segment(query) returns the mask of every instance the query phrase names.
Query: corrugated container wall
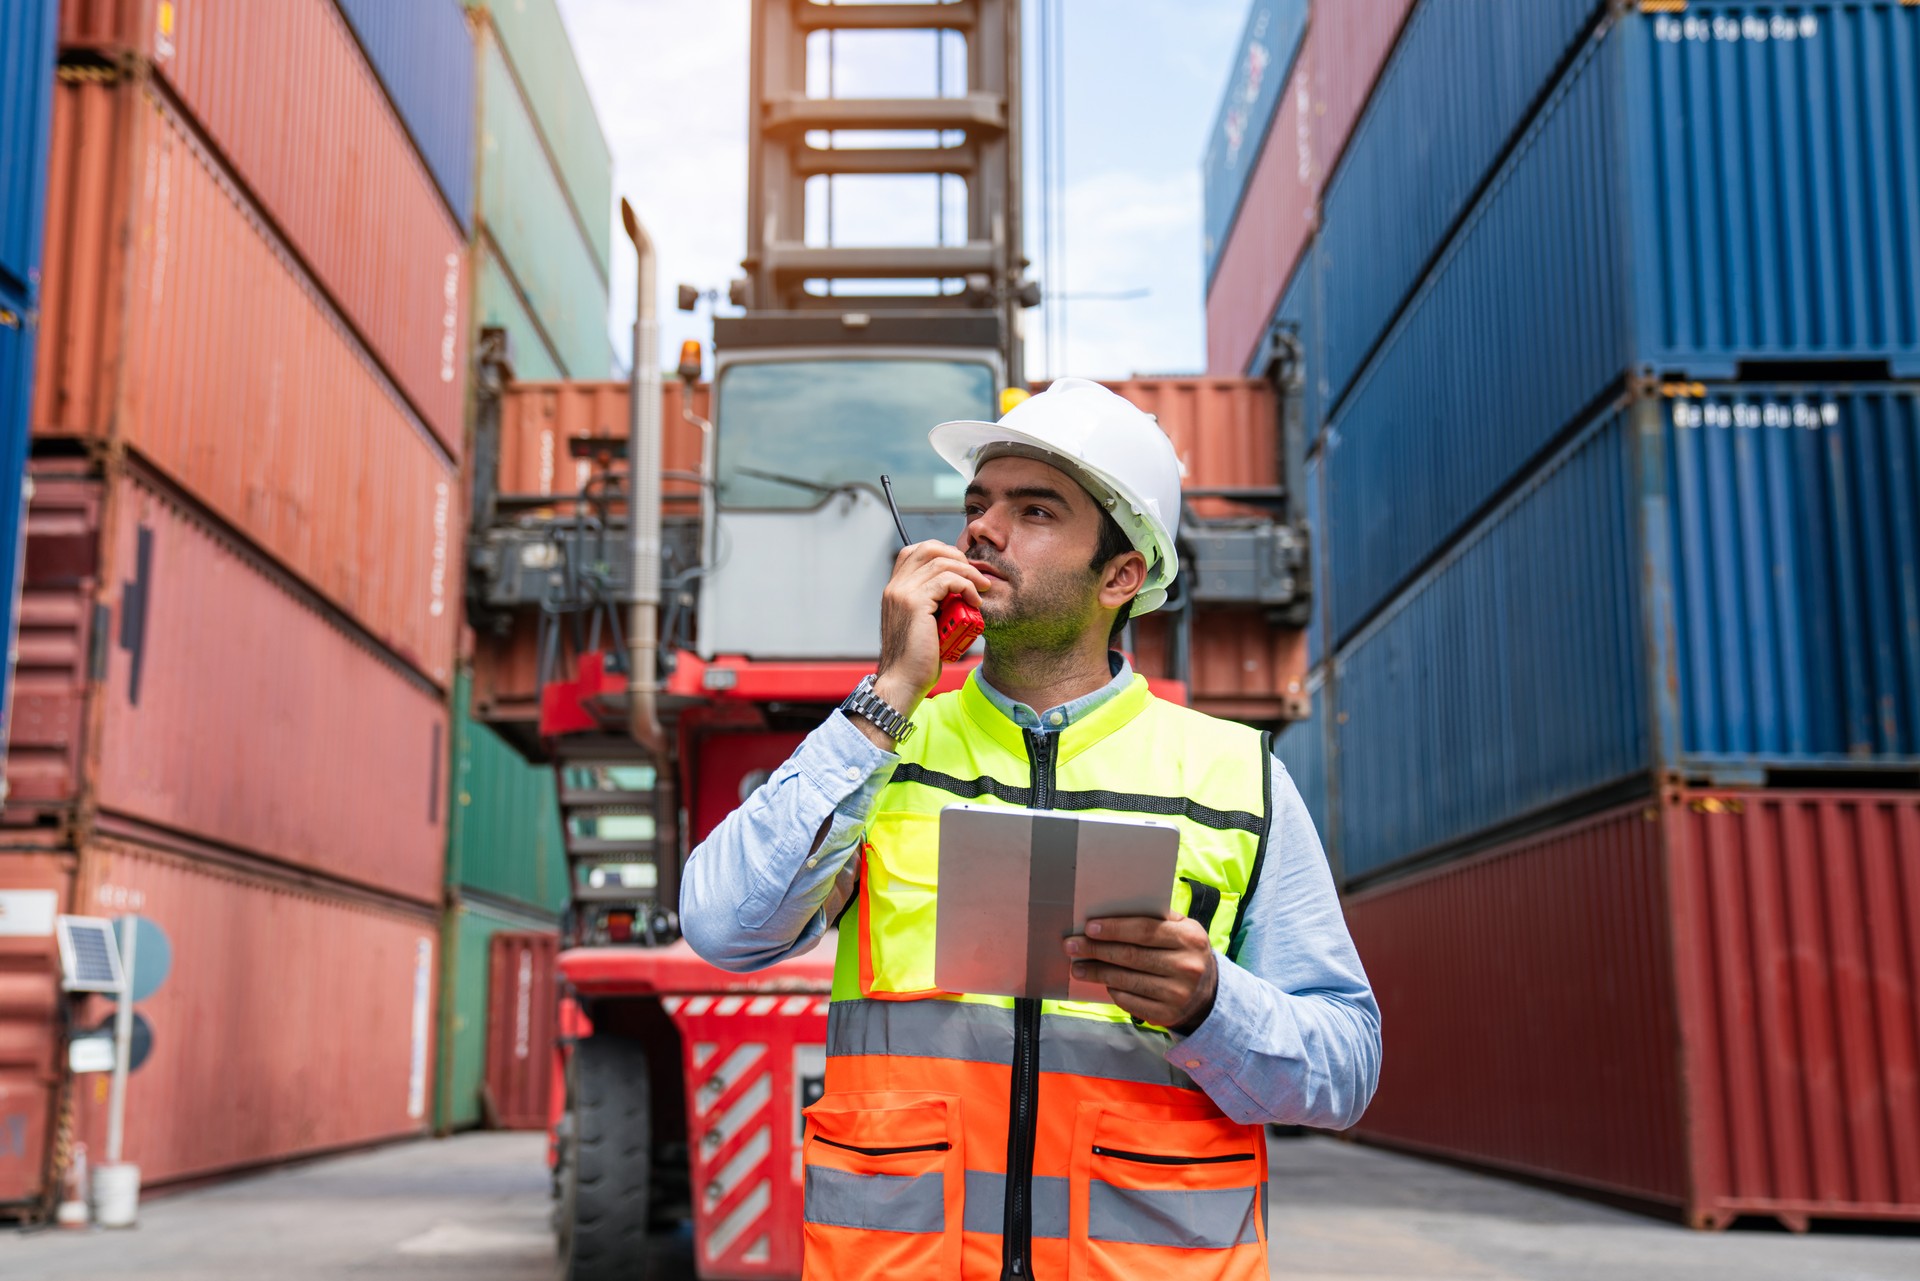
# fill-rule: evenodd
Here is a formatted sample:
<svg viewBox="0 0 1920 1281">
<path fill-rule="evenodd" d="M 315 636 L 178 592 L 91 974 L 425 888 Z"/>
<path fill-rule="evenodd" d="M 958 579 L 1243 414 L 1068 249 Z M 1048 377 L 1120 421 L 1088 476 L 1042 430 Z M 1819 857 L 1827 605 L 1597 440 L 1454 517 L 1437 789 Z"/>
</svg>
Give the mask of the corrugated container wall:
<svg viewBox="0 0 1920 1281">
<path fill-rule="evenodd" d="M 21 543 L 23 537 L 22 482 L 29 441 L 30 402 L 38 323 L 37 314 L 54 63 L 57 0 L 23 0 L 0 8 L 0 193 L 0 354 L 0 750 L 6 742 Z"/>
<path fill-rule="evenodd" d="M 434 1126 L 438 1134 L 477 1127 L 486 1117 L 483 1103 L 488 1033 L 490 955 L 494 938 L 503 933 L 556 930 L 553 918 L 475 899 L 462 899 L 446 912 L 444 923 L 444 952 L 447 962 L 442 998 L 441 1052 L 438 1063 Z"/>
<path fill-rule="evenodd" d="M 461 451 L 465 386 L 467 281 L 461 232 L 333 0 L 175 0 L 151 6 L 127 0 L 75 0 L 62 8 L 62 42 L 65 47 L 136 51 L 175 89 L 190 114 L 423 420 L 452 454 Z"/>
<path fill-rule="evenodd" d="M 1627 13 L 1587 49 L 1500 172 L 1333 418 L 1329 432 L 1329 524 L 1341 565 L 1335 632 L 1344 641 L 1426 557 L 1632 369 L 1714 378 L 1799 361 L 1847 361 L 1905 376 L 1920 366 L 1920 7 L 1886 1 L 1798 5 L 1789 19 L 1771 5 L 1715 5 L 1700 17 Z"/>
<path fill-rule="evenodd" d="M 48 1210 L 54 1191 L 47 1159 L 58 1124 L 58 1099 L 65 1068 L 60 1023 L 63 1002 L 61 963 L 54 931 L 55 913 L 70 911 L 74 859 L 65 853 L 10 851 L 0 855 L 0 906 L 10 926 L 0 934 L 0 1117 L 4 1117 L 8 1142 L 0 1146 L 0 1209 L 30 1213 Z"/>
<path fill-rule="evenodd" d="M 472 229 L 475 108 L 475 70 L 473 41 L 460 0 L 417 0 L 399 5 L 387 0 L 337 0 L 446 201 L 463 230 Z"/>
<path fill-rule="evenodd" d="M 603 276 L 610 272 L 610 246 L 613 209 L 611 154 L 558 7 L 553 0 L 465 0 L 470 9 L 484 10 L 499 38 L 543 140 Z"/>
<path fill-rule="evenodd" d="M 1695 1227 L 1723 1227 L 1742 1213 L 1774 1217 L 1799 1230 L 1816 1218 L 1912 1218 L 1920 1214 L 1920 907 L 1910 875 L 1920 858 L 1920 802 L 1912 794 L 1675 792 L 1347 899 L 1348 921 L 1394 1039 L 1377 1095 L 1356 1131 L 1367 1139 L 1673 1206 Z"/>
<path fill-rule="evenodd" d="M 47 267 L 33 414 L 35 435 L 109 439 L 132 447 L 439 685 L 451 681 L 454 632 L 447 612 L 459 602 L 456 466 L 366 354 L 231 178 L 151 85 L 98 83 L 90 69 L 78 68 L 56 92 Z"/>
<path fill-rule="evenodd" d="M 478 219 L 483 244 L 490 238 L 492 255 L 533 320 L 550 359 L 570 379 L 604 378 L 611 372 L 613 351 L 607 328 L 608 278 L 588 236 L 589 228 L 578 216 L 493 27 L 482 25 L 478 31 L 480 113 Z M 530 354 L 516 351 L 516 359 L 525 362 Z"/>
<path fill-rule="evenodd" d="M 1221 264 L 1209 277 L 1207 325 L 1208 372 L 1225 376 L 1245 373 L 1272 318 L 1277 298 L 1305 256 L 1302 246 L 1318 220 L 1317 204 L 1324 181 L 1337 165 L 1350 128 L 1414 0 L 1373 0 L 1366 4 L 1322 4 L 1314 7 L 1279 109 L 1281 118 L 1269 131 L 1247 184 L 1239 216 L 1226 242 L 1209 251 Z"/>
<path fill-rule="evenodd" d="M 489 986 L 483 1102 L 491 1128 L 543 1131 L 549 1127 L 559 1036 L 557 959 L 560 941 L 554 931 L 496 933 L 490 943 Z"/>
<path fill-rule="evenodd" d="M 1335 663 L 1340 846 L 1348 876 L 1363 875 L 1656 769 L 1715 780 L 1762 781 L 1769 769 L 1867 770 L 1920 767 L 1920 520 L 1920 389 L 1839 386 L 1715 389 L 1703 398 L 1647 399 L 1607 411 L 1344 649 Z"/>
<path fill-rule="evenodd" d="M 71 475 L 82 463 L 36 463 L 22 618 L 17 730 L 7 762 L 9 822 L 86 822 L 168 832 L 431 905 L 440 901 L 447 827 L 442 777 L 447 741 L 447 708 L 433 688 L 342 626 L 320 604 L 164 487 L 125 473 L 108 482 Z"/>
<path fill-rule="evenodd" d="M 1318 668 L 1328 656 L 1325 641 L 1325 616 L 1330 607 L 1329 600 L 1331 572 L 1330 548 L 1325 535 L 1322 456 L 1316 453 L 1309 455 L 1303 469 L 1305 488 L 1304 502 L 1308 532 L 1312 599 L 1307 632 L 1307 662 L 1310 669 Z"/>
<path fill-rule="evenodd" d="M 451 824 L 447 884 L 524 904 L 544 912 L 559 913 L 568 903 L 568 866 L 564 848 L 552 768 L 530 766 L 489 728 L 473 720 L 470 713 L 471 677 L 463 672 L 455 687 L 456 731 L 453 771 Z"/>
<path fill-rule="evenodd" d="M 1202 160 L 1204 274 L 1212 283 L 1258 161 L 1262 156 L 1307 23 L 1308 0 L 1254 0 L 1231 64 L 1227 86 L 1217 113 Z"/>
<path fill-rule="evenodd" d="M 1309 718 L 1293 722 L 1274 737 L 1272 753 L 1287 769 L 1305 805 L 1323 845 L 1331 847 L 1330 808 L 1326 723 L 1331 714 L 1330 691 L 1325 688 L 1325 672 L 1320 672 L 1310 679 L 1307 688 L 1313 714 Z"/>
<path fill-rule="evenodd" d="M 433 915 L 363 898 L 340 896 L 294 879 L 121 842 L 102 842 L 84 850 L 80 910 L 101 916 L 134 911 L 160 924 L 172 942 L 172 967 L 166 983 L 140 1007 L 154 1029 L 154 1049 L 143 1068 L 129 1077 L 125 1151 L 150 1186 L 424 1132 L 434 1050 L 435 930 Z M 76 1132 L 95 1154 L 106 1150 L 106 1095 L 80 1090 Z M 106 1014 L 105 1002 L 95 1001 L 89 1025 Z"/>
<path fill-rule="evenodd" d="M 540 328 L 491 244 L 482 237 L 473 247 L 475 333 L 484 328 L 501 328 L 507 332 L 513 370 L 517 380 L 539 382 L 560 382 L 566 376 Z"/>
<path fill-rule="evenodd" d="M 1513 7 L 1486 4 L 1479 0 L 1425 0 L 1411 15 L 1347 148 L 1338 176 L 1326 186 L 1321 244 L 1327 377 L 1336 403 L 1510 141 L 1521 130 L 1558 69 L 1605 6 L 1598 0 L 1539 0 Z"/>
<path fill-rule="evenodd" d="M 30 305 L 37 293 L 44 207 L 46 158 L 51 102 L 57 0 L 14 0 L 0 9 L 0 185 L 4 186 L 5 198 L 0 200 L 0 295 Z"/>
</svg>

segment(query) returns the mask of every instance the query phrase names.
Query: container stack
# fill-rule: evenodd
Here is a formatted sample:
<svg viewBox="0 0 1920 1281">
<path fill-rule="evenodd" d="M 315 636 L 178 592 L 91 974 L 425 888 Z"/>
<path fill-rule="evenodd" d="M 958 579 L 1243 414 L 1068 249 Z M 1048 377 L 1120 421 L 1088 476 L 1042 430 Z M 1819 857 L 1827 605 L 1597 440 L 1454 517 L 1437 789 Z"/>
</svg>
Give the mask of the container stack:
<svg viewBox="0 0 1920 1281">
<path fill-rule="evenodd" d="M 29 407 L 37 331 L 44 202 L 44 176 L 54 68 L 55 0 L 36 0 L 0 9 L 0 192 L 0 372 L 0 746 L 11 719 L 10 698 L 20 585 Z M 49 1189 L 42 1156 L 56 1121 L 57 1042 L 45 1027 L 59 1000 L 59 960 L 54 939 L 40 925 L 67 892 L 70 865 L 58 855 L 13 856 L 0 852 L 0 977 L 6 995 L 0 1004 L 0 1128 L 12 1141 L 0 1144 L 0 1216 L 43 1203 Z"/>
<path fill-rule="evenodd" d="M 1920 898 L 1920 522 L 1920 7 L 1895 1 L 1486 4 L 1421 0 L 1394 40 L 1344 151 L 1324 166 L 1313 244 L 1260 323 L 1290 322 L 1306 337 L 1314 382 L 1317 718 L 1284 735 L 1278 749 L 1318 807 L 1394 1050 L 1362 1135 L 1668 1206 L 1702 1227 L 1760 1214 L 1800 1227 L 1817 1218 L 1920 1219 Z M 1225 371 L 1259 333 L 1210 297 L 1210 348 Z"/>
<path fill-rule="evenodd" d="M 553 0 L 468 0 L 466 19 L 474 35 L 476 186 L 470 254 L 475 285 L 472 335 L 489 326 L 505 329 L 517 381 L 606 379 L 615 364 L 607 327 L 612 199 L 612 160 L 572 45 Z M 553 940 L 570 893 L 553 770 L 528 766 L 495 731 L 471 717 L 472 673 L 464 668 L 456 695 L 454 791 L 448 863 L 436 1129 L 442 1132 L 482 1125 L 545 1125 L 545 1114 L 512 1105 L 515 1095 L 542 1096 L 550 1065 L 551 1025 L 513 1034 L 535 1010 L 551 1010 Z M 546 437 L 547 492 L 577 488 L 567 471 L 565 444 Z M 378 10 L 364 25 L 390 20 L 391 5 L 347 0 L 346 11 Z M 500 963 L 509 950 L 526 965 Z"/>
<path fill-rule="evenodd" d="M 436 129 L 471 117 L 471 38 L 453 0 L 393 7 L 451 17 L 413 57 L 376 68 L 333 0 L 67 0 L 60 7 L 39 348 L 31 409 L 32 461 L 15 723 L 6 764 L 5 884 L 40 874 L 68 912 L 149 917 L 171 936 L 172 973 L 141 1009 L 154 1049 L 131 1078 L 125 1154 L 154 1185 L 426 1130 L 447 835 L 449 718 L 458 637 L 461 455 L 467 387 L 466 141 Z M 44 1180 L 75 1138 L 102 1150 L 105 1092 L 82 1075 L 55 1100 L 26 1160 Z M 58 1047 L 62 1003 L 50 998 L 33 1036 Z M 73 1011 L 88 1026 L 109 1013 L 97 998 Z"/>
</svg>

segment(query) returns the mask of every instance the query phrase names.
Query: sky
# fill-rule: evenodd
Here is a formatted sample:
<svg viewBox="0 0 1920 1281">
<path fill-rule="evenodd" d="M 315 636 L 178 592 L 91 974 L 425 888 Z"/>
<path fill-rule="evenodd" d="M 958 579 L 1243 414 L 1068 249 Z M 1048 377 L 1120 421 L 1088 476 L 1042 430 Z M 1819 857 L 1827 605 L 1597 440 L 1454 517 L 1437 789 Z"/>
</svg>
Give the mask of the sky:
<svg viewBox="0 0 1920 1281">
<path fill-rule="evenodd" d="M 1042 287 L 1066 293 L 1067 340 L 1047 366 L 1039 310 L 1028 314 L 1028 375 L 1034 379 L 1066 374 L 1100 377 L 1199 371 L 1204 363 L 1199 166 L 1250 0 L 1061 0 L 1064 41 L 1064 273 Z M 679 282 L 725 291 L 745 250 L 748 0 L 558 0 L 614 159 L 614 191 L 630 200 L 658 246 L 663 358 L 670 368 L 682 338 L 710 338 L 707 315 L 688 316 L 674 306 Z M 1027 255 L 1038 263 L 1037 0 L 1027 0 Z M 847 48 L 840 61 L 841 92 L 900 87 L 912 63 L 883 43 L 859 53 Z M 618 352 L 630 351 L 635 285 L 634 251 L 615 221 L 610 330 Z M 930 226 L 934 205 L 930 196 L 919 209 L 867 210 L 857 229 L 873 237 L 911 238 Z M 847 222 L 859 218 L 851 192 L 835 197 Z M 1073 297 L 1145 290 L 1145 296 L 1118 300 Z M 839 243 L 853 243 L 846 222 L 836 222 Z M 933 61 L 929 44 L 923 82 L 931 89 Z"/>
</svg>

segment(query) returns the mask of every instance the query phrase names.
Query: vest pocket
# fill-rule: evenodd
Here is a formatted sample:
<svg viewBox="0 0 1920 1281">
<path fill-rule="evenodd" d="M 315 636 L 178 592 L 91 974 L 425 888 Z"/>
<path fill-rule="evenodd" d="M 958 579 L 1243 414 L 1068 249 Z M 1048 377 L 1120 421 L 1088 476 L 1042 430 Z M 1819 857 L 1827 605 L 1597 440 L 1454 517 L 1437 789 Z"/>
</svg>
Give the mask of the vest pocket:
<svg viewBox="0 0 1920 1281">
<path fill-rule="evenodd" d="M 832 1093 L 806 1109 L 804 1143 L 805 1278 L 889 1278 L 958 1275 L 965 1183 L 959 1096 L 908 1090 Z"/>
<path fill-rule="evenodd" d="M 1262 1281 L 1268 1276 L 1260 1199 L 1266 1175 L 1264 1131 L 1239 1124 L 1206 1108 L 1140 1106 L 1119 1110 L 1091 1103 L 1082 1105 L 1076 1123 L 1070 1182 L 1069 1277 L 1076 1281 L 1107 1281 L 1151 1275 Z"/>
<path fill-rule="evenodd" d="M 933 979 L 937 886 L 938 816 L 930 813 L 896 811 L 877 814 L 869 822 L 861 887 L 859 929 L 861 994 L 872 999 L 902 999 L 938 993 Z"/>
</svg>

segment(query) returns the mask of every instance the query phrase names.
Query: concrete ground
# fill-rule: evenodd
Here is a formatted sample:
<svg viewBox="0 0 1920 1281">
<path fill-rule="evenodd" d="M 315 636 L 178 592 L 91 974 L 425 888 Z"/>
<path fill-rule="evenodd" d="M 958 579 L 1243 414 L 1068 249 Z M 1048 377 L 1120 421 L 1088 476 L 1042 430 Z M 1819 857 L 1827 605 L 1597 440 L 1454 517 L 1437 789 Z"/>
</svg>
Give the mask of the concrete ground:
<svg viewBox="0 0 1920 1281">
<path fill-rule="evenodd" d="M 122 1232 L 0 1232 L 0 1276 L 12 1281 L 213 1281 L 459 1278 L 463 1281 L 554 1281 L 542 1136 L 478 1134 L 390 1147 L 146 1201 L 136 1229 Z M 1273 1275 L 1303 1281 L 1897 1281 L 1920 1279 L 1920 1235 L 1786 1234 L 1759 1230 L 1706 1235 L 1566 1196 L 1366 1148 L 1311 1137 L 1273 1143 Z"/>
</svg>

